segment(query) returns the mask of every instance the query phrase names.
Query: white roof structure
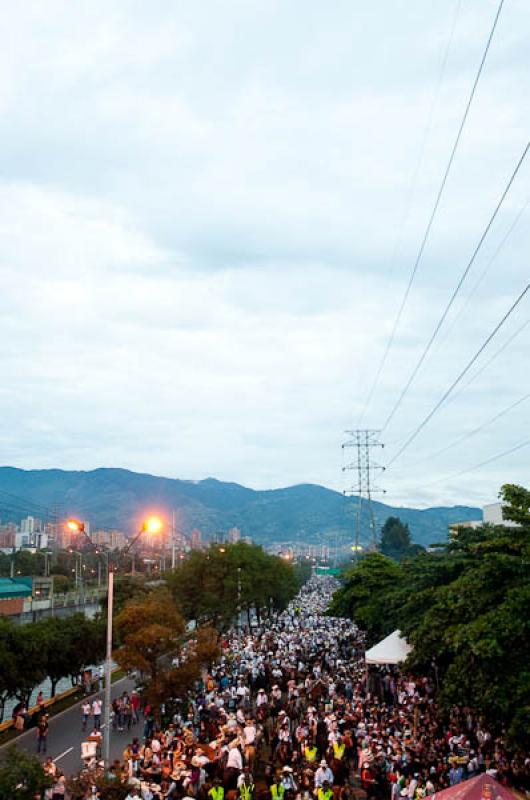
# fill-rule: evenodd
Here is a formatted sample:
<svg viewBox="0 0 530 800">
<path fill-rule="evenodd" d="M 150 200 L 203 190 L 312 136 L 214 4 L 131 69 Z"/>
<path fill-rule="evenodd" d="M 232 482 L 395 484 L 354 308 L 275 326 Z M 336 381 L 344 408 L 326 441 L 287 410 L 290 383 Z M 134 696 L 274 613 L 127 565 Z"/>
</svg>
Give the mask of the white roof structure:
<svg viewBox="0 0 530 800">
<path fill-rule="evenodd" d="M 405 661 L 412 648 L 401 634 L 399 630 L 396 630 L 365 653 L 365 658 L 366 664 L 397 664 Z"/>
</svg>

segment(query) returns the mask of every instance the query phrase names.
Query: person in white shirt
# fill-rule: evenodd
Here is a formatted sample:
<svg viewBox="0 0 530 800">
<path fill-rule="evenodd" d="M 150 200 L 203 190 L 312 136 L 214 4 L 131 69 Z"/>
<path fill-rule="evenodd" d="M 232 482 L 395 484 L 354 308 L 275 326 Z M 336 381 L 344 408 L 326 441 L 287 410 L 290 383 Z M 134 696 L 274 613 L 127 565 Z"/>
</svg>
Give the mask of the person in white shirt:
<svg viewBox="0 0 530 800">
<path fill-rule="evenodd" d="M 94 726 L 98 731 L 101 727 L 101 722 L 102 702 L 97 696 L 92 703 L 92 713 L 94 721 Z"/>
<path fill-rule="evenodd" d="M 324 759 L 320 763 L 319 767 L 317 770 L 316 769 L 314 783 L 316 791 L 323 786 L 324 782 L 327 782 L 331 785 L 333 785 L 334 777 L 332 770 L 331 770 Z"/>
<path fill-rule="evenodd" d="M 86 732 L 88 720 L 91 712 L 91 705 L 89 701 L 83 702 L 81 707 L 82 719 L 82 730 Z"/>
</svg>

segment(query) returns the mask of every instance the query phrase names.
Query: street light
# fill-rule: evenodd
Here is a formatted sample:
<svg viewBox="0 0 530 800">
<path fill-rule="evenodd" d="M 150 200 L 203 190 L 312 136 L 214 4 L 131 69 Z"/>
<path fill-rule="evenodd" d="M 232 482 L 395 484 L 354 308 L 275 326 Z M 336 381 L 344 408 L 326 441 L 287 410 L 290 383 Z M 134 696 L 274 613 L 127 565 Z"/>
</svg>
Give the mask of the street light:
<svg viewBox="0 0 530 800">
<path fill-rule="evenodd" d="M 103 743 L 105 769 L 110 765 L 110 744 L 111 726 L 110 722 L 111 692 L 112 647 L 113 631 L 113 595 L 114 573 L 107 554 L 107 578 L 108 594 L 105 672 L 104 719 L 106 732 Z M 160 532 L 163 526 L 163 521 L 158 517 L 152 516 L 145 519 L 140 530 L 125 549 L 124 554 L 128 553 L 143 533 L 156 534 Z M 96 547 L 86 532 L 84 524 L 78 520 L 72 519 L 67 522 L 68 530 L 83 533 L 92 546 L 97 551 Z"/>
<path fill-rule="evenodd" d="M 162 530 L 163 524 L 162 520 L 156 516 L 151 516 L 144 521 L 139 535 L 144 532 L 151 534 L 157 534 Z"/>
</svg>

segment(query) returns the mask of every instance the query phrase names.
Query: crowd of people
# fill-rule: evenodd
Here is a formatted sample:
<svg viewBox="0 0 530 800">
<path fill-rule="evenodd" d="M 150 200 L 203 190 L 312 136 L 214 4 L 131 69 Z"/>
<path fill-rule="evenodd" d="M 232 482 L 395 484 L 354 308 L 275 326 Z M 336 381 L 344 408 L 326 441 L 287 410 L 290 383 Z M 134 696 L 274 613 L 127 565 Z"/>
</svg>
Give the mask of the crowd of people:
<svg viewBox="0 0 530 800">
<path fill-rule="evenodd" d="M 203 677 L 181 711 L 161 726 L 149 707 L 140 708 L 140 698 L 121 697 L 114 714 L 116 727 L 139 732 L 127 742 L 122 759 L 113 763 L 110 774 L 130 784 L 129 800 L 176 800 L 183 797 L 196 797 L 200 800 L 345 800 L 356 797 L 417 800 L 485 771 L 524 790 L 529 788 L 530 760 L 521 755 L 509 758 L 499 741 L 469 709 L 454 709 L 448 718 L 438 714 L 432 677 L 415 678 L 392 667 L 365 668 L 365 636 L 351 621 L 325 616 L 335 584 L 331 578 L 313 578 L 284 612 L 259 630 L 233 632 L 223 643 L 223 654 L 209 674 Z"/>
</svg>

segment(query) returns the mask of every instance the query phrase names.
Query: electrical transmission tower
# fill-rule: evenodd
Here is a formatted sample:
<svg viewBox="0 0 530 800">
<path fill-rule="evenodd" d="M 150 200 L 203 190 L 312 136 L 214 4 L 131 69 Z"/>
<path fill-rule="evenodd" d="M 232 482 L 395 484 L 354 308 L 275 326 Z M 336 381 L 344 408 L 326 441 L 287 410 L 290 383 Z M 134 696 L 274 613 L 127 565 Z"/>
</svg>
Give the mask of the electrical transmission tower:
<svg viewBox="0 0 530 800">
<path fill-rule="evenodd" d="M 370 544 L 375 549 L 377 545 L 377 534 L 372 503 L 372 493 L 385 493 L 385 491 L 372 483 L 372 475 L 374 471 L 384 471 L 384 467 L 372 461 L 371 452 L 372 448 L 385 447 L 379 440 L 380 430 L 364 429 L 345 431 L 351 438 L 342 445 L 342 449 L 354 448 L 356 452 L 356 460 L 342 467 L 343 471 L 354 470 L 357 474 L 357 483 L 349 489 L 345 490 L 344 494 L 358 496 L 355 532 L 355 553 L 357 558 L 359 553 L 361 533 L 363 500 L 367 502 L 367 507 L 370 530 Z"/>
</svg>

